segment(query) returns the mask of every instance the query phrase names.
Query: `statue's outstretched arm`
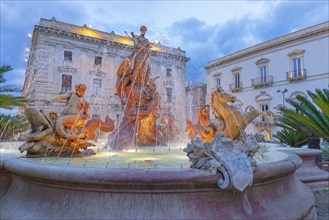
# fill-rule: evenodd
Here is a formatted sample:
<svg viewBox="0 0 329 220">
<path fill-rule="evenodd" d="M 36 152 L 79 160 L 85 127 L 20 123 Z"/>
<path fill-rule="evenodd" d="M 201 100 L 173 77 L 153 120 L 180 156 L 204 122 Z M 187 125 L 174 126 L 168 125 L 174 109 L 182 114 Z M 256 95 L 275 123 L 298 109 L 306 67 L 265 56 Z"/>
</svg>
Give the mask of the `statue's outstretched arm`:
<svg viewBox="0 0 329 220">
<path fill-rule="evenodd" d="M 72 94 L 71 92 L 68 92 L 62 95 L 55 96 L 55 97 L 47 101 L 46 102 L 47 105 L 52 104 L 50 103 L 61 101 L 66 100 L 70 98 Z"/>
</svg>

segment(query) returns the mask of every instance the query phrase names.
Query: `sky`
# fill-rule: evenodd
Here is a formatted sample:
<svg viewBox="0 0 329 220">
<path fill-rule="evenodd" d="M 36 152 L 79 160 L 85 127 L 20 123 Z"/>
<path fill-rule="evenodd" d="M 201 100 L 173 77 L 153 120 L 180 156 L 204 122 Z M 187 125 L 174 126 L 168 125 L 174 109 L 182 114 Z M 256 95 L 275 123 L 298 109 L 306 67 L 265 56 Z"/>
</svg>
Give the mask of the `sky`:
<svg viewBox="0 0 329 220">
<path fill-rule="evenodd" d="M 12 84 L 21 89 L 23 85 L 25 71 L 31 40 L 27 35 L 33 32 L 34 25 L 38 24 L 41 18 L 49 19 L 53 17 L 58 21 L 80 25 L 91 25 L 93 29 L 109 32 L 113 31 L 117 34 L 124 35 L 124 31 L 139 33 L 139 27 L 145 24 L 148 28 L 147 36 L 151 42 L 159 42 L 163 45 L 183 49 L 191 60 L 187 64 L 187 81 L 191 83 L 205 83 L 205 72 L 204 68 L 208 62 L 221 57 L 265 41 L 305 28 L 324 22 L 329 21 L 329 4 L 327 0 L 304 0 L 258 1 L 257 0 L 243 1 L 165 1 L 68 1 L 42 0 L 36 1 L 22 0 L 18 1 L 10 0 L 0 0 L 0 28 L 1 32 L 0 41 L 1 48 L 0 59 L 0 65 L 10 65 L 15 69 L 5 75 L 8 84 Z"/>
</svg>

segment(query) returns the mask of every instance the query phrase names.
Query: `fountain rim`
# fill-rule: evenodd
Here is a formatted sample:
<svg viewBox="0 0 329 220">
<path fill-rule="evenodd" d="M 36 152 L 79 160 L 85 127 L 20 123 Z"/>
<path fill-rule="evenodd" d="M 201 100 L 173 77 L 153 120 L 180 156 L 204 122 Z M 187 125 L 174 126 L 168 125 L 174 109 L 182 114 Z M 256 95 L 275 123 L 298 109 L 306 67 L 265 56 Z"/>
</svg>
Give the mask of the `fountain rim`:
<svg viewBox="0 0 329 220">
<path fill-rule="evenodd" d="M 172 187 L 175 186 L 182 190 L 201 188 L 217 188 L 216 183 L 221 174 L 212 175 L 209 171 L 189 168 L 163 168 L 149 169 L 111 168 L 77 167 L 75 166 L 61 166 L 41 163 L 15 158 L 11 158 L 1 162 L 3 169 L 23 179 L 44 184 L 63 187 L 74 186 L 78 184 L 84 188 L 97 188 L 102 189 L 107 188 L 123 188 L 132 190 L 134 188 L 138 190 L 147 189 L 159 189 L 163 190 L 168 187 L 172 190 Z M 262 185 L 274 179 L 278 179 L 283 178 L 297 170 L 300 166 L 302 161 L 300 157 L 292 153 L 284 152 L 289 155 L 286 159 L 257 165 L 254 174 L 254 185 Z"/>
</svg>

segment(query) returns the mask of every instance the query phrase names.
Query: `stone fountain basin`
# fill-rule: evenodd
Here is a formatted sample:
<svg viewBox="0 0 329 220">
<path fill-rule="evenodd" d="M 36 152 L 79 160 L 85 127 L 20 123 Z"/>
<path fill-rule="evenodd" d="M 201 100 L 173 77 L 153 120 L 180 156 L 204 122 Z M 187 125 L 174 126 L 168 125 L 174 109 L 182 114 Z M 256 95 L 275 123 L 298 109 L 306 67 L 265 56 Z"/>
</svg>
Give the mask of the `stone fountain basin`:
<svg viewBox="0 0 329 220">
<path fill-rule="evenodd" d="M 315 218 L 314 196 L 308 187 L 295 178 L 294 173 L 301 163 L 301 158 L 290 153 L 285 159 L 274 162 L 259 164 L 254 172 L 254 184 L 243 193 L 232 194 L 232 190 L 222 190 L 217 187 L 216 182 L 220 174 L 213 176 L 208 171 L 185 168 L 179 169 L 125 169 L 58 166 L 33 162 L 16 158 L 8 159 L 2 163 L 1 176 L 8 185 L 1 186 L 3 193 L 1 200 L 1 219 L 124 219 L 294 219 Z"/>
</svg>

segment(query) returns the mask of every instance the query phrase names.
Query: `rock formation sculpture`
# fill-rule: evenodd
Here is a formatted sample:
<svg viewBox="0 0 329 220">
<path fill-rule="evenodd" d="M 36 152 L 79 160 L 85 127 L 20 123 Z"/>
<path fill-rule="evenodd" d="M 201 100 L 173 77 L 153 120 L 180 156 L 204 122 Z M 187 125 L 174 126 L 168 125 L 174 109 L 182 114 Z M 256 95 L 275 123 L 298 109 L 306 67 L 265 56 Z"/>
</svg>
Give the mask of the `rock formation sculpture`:
<svg viewBox="0 0 329 220">
<path fill-rule="evenodd" d="M 245 142 L 241 142 L 233 143 L 232 138 L 225 138 L 223 133 L 219 132 L 212 143 L 203 142 L 200 137 L 198 137 L 190 142 L 184 150 L 192 163 L 190 168 L 209 170 L 214 175 L 218 172 L 222 175 L 218 180 L 217 184 L 220 189 L 232 189 L 240 192 L 244 191 L 247 187 L 252 185 L 253 177 L 253 170 L 256 164 L 252 157 L 259 148 L 258 144 L 250 138 Z"/>
</svg>

